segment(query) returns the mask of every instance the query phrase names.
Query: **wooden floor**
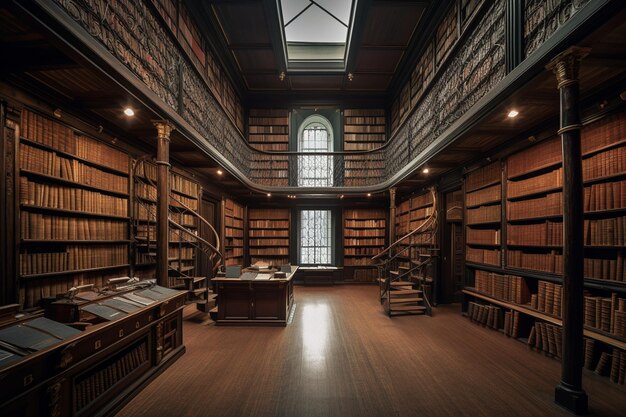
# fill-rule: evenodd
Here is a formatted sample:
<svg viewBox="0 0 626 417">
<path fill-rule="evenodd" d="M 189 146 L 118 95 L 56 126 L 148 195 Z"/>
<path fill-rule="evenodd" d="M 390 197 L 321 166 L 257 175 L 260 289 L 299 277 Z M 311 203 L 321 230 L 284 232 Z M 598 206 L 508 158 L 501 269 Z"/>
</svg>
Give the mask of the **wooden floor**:
<svg viewBox="0 0 626 417">
<path fill-rule="evenodd" d="M 217 327 L 209 320 L 190 309 L 184 328 L 187 353 L 154 381 L 120 412 L 118 416 L 292 416 L 296 417 L 315 416 L 570 416 L 553 402 L 553 390 L 559 379 L 559 362 L 527 348 L 524 344 L 472 323 L 462 316 L 458 305 L 439 307 L 433 317 L 421 316 L 386 317 L 378 303 L 376 286 L 346 286 L 330 287 L 295 287 L 296 309 L 292 324 L 285 328 Z M 584 383 L 589 397 L 591 416 L 626 416 L 626 390 L 585 370 Z"/>
</svg>

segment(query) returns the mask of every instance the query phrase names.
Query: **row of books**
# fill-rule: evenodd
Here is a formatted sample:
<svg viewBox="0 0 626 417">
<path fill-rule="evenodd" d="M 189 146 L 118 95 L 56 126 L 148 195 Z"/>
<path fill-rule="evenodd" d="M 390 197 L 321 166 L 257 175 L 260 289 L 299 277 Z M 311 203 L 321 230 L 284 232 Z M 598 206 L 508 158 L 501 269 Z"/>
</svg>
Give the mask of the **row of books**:
<svg viewBox="0 0 626 417">
<path fill-rule="evenodd" d="M 611 381 L 620 385 L 626 385 L 626 352 L 615 348 L 612 350 L 611 367 L 609 377 Z"/>
<path fill-rule="evenodd" d="M 377 269 L 367 268 L 354 269 L 353 277 L 354 281 L 361 282 L 375 282 L 378 277 L 378 273 Z"/>
<path fill-rule="evenodd" d="M 538 289 L 537 294 L 532 294 L 531 296 L 530 305 L 532 309 L 560 318 L 562 315 L 562 285 L 554 283 L 539 280 L 537 284 Z"/>
<path fill-rule="evenodd" d="M 344 232 L 344 237 L 356 237 L 354 238 L 363 237 L 385 237 L 385 229 L 377 228 L 371 229 L 346 229 Z"/>
<path fill-rule="evenodd" d="M 507 243 L 510 245 L 549 246 L 563 246 L 563 223 L 559 223 L 547 221 L 538 224 L 508 225 L 507 230 Z"/>
<path fill-rule="evenodd" d="M 112 387 L 127 376 L 137 368 L 149 360 L 146 342 L 143 342 L 131 350 L 119 357 L 113 362 L 89 374 L 79 381 L 74 386 L 74 392 L 75 406 L 76 410 L 80 410 L 90 404 Z"/>
<path fill-rule="evenodd" d="M 250 143 L 261 144 L 269 144 L 273 143 L 280 144 L 284 144 L 288 145 L 288 141 L 289 137 L 287 134 L 249 134 L 248 138 Z"/>
<path fill-rule="evenodd" d="M 344 249 L 344 254 L 348 256 L 360 256 L 369 257 L 373 256 L 377 254 L 381 251 L 381 247 L 352 247 Z"/>
<path fill-rule="evenodd" d="M 364 117 L 385 116 L 385 109 L 344 109 L 343 113 L 344 117 L 357 117 L 361 116 Z"/>
<path fill-rule="evenodd" d="M 466 231 L 466 242 L 469 244 L 479 244 L 496 245 L 500 245 L 501 237 L 500 239 L 501 233 L 499 229 L 480 229 L 468 228 Z"/>
<path fill-rule="evenodd" d="M 469 207 L 473 206 L 477 206 L 488 203 L 496 202 L 501 200 L 501 184 L 495 184 L 495 185 L 474 191 L 466 194 L 466 205 Z"/>
<path fill-rule="evenodd" d="M 584 242 L 586 245 L 599 246 L 622 246 L 626 245 L 626 217 L 616 217 L 614 218 L 591 220 L 584 220 Z"/>
<path fill-rule="evenodd" d="M 382 145 L 382 143 L 371 141 L 358 141 L 346 141 L 344 144 L 344 151 L 362 151 L 369 150 Z"/>
<path fill-rule="evenodd" d="M 507 160 L 507 173 L 509 178 L 515 177 L 541 168 L 560 163 L 562 159 L 562 151 L 560 138 L 555 136 L 509 157 Z"/>
<path fill-rule="evenodd" d="M 344 160 L 344 166 L 346 170 L 346 176 L 350 176 L 354 173 L 363 173 L 371 171 L 374 171 L 378 174 L 371 174 L 374 175 L 379 175 L 385 168 L 385 161 L 377 160 L 371 160 L 368 159 L 364 160 Z"/>
<path fill-rule="evenodd" d="M 345 227 L 358 228 L 362 227 L 363 228 L 375 228 L 384 229 L 386 226 L 386 219 L 370 220 L 360 220 L 349 218 L 345 218 Z"/>
<path fill-rule="evenodd" d="M 344 259 L 344 265 L 347 266 L 365 266 L 373 264 L 369 257 L 365 256 L 363 257 L 348 257 Z"/>
<path fill-rule="evenodd" d="M 135 219 L 137 222 L 150 221 L 156 222 L 156 207 L 152 206 L 152 207 L 141 204 L 137 204 L 133 207 L 135 207 Z"/>
<path fill-rule="evenodd" d="M 585 277 L 594 279 L 603 280 L 626 282 L 626 264 L 624 261 L 624 255 L 622 252 L 618 252 L 615 258 L 595 258 L 585 257 L 584 264 L 584 271 Z"/>
<path fill-rule="evenodd" d="M 225 199 L 224 201 L 225 215 L 228 217 L 234 217 L 239 219 L 243 219 L 244 213 L 244 207 L 234 201 L 230 199 Z"/>
<path fill-rule="evenodd" d="M 468 174 L 465 181 L 466 192 L 470 192 L 479 188 L 501 181 L 502 173 L 502 169 L 499 162 L 494 162 Z"/>
<path fill-rule="evenodd" d="M 175 222 L 181 225 L 188 226 L 195 226 L 196 224 L 196 217 L 193 215 L 174 211 L 169 213 L 170 218 Z"/>
<path fill-rule="evenodd" d="M 584 204 L 585 211 L 589 212 L 615 209 L 626 208 L 626 180 L 624 181 L 619 181 L 593 184 L 585 187 Z"/>
<path fill-rule="evenodd" d="M 344 246 L 385 246 L 385 238 L 368 238 L 350 239 L 346 238 L 344 241 Z"/>
<path fill-rule="evenodd" d="M 254 248 L 250 247 L 250 256 L 272 256 L 276 255 L 287 256 L 289 255 L 289 248 L 287 247 L 260 248 Z"/>
<path fill-rule="evenodd" d="M 251 264 L 254 264 L 258 262 L 271 266 L 279 268 L 278 267 L 289 264 L 290 262 L 288 257 L 265 257 L 251 256 Z"/>
<path fill-rule="evenodd" d="M 562 187 L 563 183 L 563 171 L 561 167 L 552 171 L 526 179 L 515 181 L 509 180 L 507 184 L 507 198 L 519 198 L 531 194 L 543 192 L 557 188 Z"/>
<path fill-rule="evenodd" d="M 582 139 L 582 150 L 583 154 L 587 153 L 591 151 L 603 148 L 608 145 L 621 141 L 626 137 L 626 126 L 625 119 L 626 112 L 620 111 L 607 116 L 601 120 L 584 126 L 581 133 Z"/>
<path fill-rule="evenodd" d="M 611 149 L 601 153 L 596 154 L 583 160 L 583 179 L 588 180 L 626 173 L 626 147 L 622 146 L 622 147 Z"/>
<path fill-rule="evenodd" d="M 157 182 L 158 171 L 157 166 L 153 163 L 148 161 L 142 160 L 138 160 L 134 169 L 134 174 L 139 177 L 151 179 L 153 182 Z"/>
<path fill-rule="evenodd" d="M 244 225 L 243 221 L 244 220 L 227 216 L 226 216 L 224 220 L 224 223 L 227 228 L 238 228 L 243 229 Z"/>
<path fill-rule="evenodd" d="M 529 302 L 530 298 L 530 292 L 524 279 L 518 276 L 508 275 L 503 275 L 491 272 L 480 270 L 476 270 L 475 275 L 475 286 L 476 290 L 484 294 L 489 295 L 499 300 L 512 302 L 519 304 L 525 304 Z"/>
<path fill-rule="evenodd" d="M 265 151 L 276 152 L 289 151 L 289 145 L 287 142 L 283 143 L 264 143 L 252 142 L 253 139 L 251 135 L 250 142 L 251 140 L 251 146 L 258 150 Z M 287 162 L 277 163 L 270 162 L 262 166 L 255 164 L 253 168 L 271 170 L 283 169 L 287 169 Z M 283 157 L 287 159 L 287 156 Z"/>
<path fill-rule="evenodd" d="M 128 223 L 123 221 L 116 220 L 52 216 L 38 213 L 26 212 L 22 212 L 20 218 L 20 235 L 22 239 L 55 240 L 128 240 Z"/>
<path fill-rule="evenodd" d="M 626 337 L 626 299 L 618 297 L 617 293 L 612 293 L 610 297 L 603 297 L 586 295 L 584 298 L 584 325 L 595 329 L 621 337 Z"/>
<path fill-rule="evenodd" d="M 242 238 L 244 237 L 244 233 L 243 229 L 228 227 L 228 225 L 225 229 L 225 237 L 226 239 L 233 238 Z M 250 231 L 250 236 L 255 236 L 251 233 L 254 231 Z"/>
<path fill-rule="evenodd" d="M 518 311 L 506 311 L 504 315 L 504 322 L 503 331 L 505 335 L 514 338 L 519 338 L 519 327 L 520 315 Z"/>
<path fill-rule="evenodd" d="M 22 143 L 20 146 L 20 169 L 40 173 L 45 175 L 96 187 L 119 193 L 128 193 L 129 182 L 128 177 L 117 175 L 107 172 L 73 159 L 66 158 L 59 156 L 55 153 L 30 146 Z"/>
<path fill-rule="evenodd" d="M 498 249 L 490 249 L 476 248 L 468 246 L 466 249 L 466 260 L 470 262 L 497 266 L 501 266 L 501 251 Z"/>
<path fill-rule="evenodd" d="M 184 177 L 175 173 L 170 176 L 170 185 L 172 190 L 176 191 L 192 196 L 198 197 L 200 192 L 200 188 L 199 184 Z"/>
<path fill-rule="evenodd" d="M 168 258 L 177 258 L 182 259 L 189 260 L 195 257 L 195 248 L 190 246 L 183 246 L 181 247 L 172 245 L 168 249 Z"/>
<path fill-rule="evenodd" d="M 249 134 L 274 134 L 278 135 L 279 134 L 288 135 L 288 128 L 287 124 L 278 124 L 274 125 L 249 125 Z"/>
<path fill-rule="evenodd" d="M 427 207 L 413 210 L 410 211 L 409 216 L 409 220 L 420 220 L 424 219 L 428 217 L 432 214 L 434 210 L 432 206 L 431 207 Z"/>
<path fill-rule="evenodd" d="M 232 237 L 228 237 L 226 240 L 226 245 L 229 246 L 236 246 L 240 247 L 243 246 L 243 242 L 244 242 L 243 238 Z"/>
<path fill-rule="evenodd" d="M 457 15 L 458 11 L 456 7 L 450 7 L 447 11 L 437 28 L 435 35 L 435 43 L 437 46 L 435 50 L 435 58 L 438 65 L 440 65 L 458 39 L 459 33 L 458 25 L 459 20 Z"/>
<path fill-rule="evenodd" d="M 176 195 L 175 197 L 173 196 L 170 197 L 170 204 L 174 206 L 188 208 L 197 211 L 199 207 L 199 200 L 196 198 L 192 198 L 180 195 Z"/>
<path fill-rule="evenodd" d="M 21 275 L 28 275 L 96 268 L 128 264 L 128 245 L 92 245 L 88 246 L 66 245 L 64 251 L 55 252 L 33 253 L 26 251 L 20 254 L 20 271 Z"/>
<path fill-rule="evenodd" d="M 152 186 L 152 185 L 141 182 L 135 182 L 135 192 L 136 196 L 140 197 L 140 198 L 149 200 L 155 202 L 157 201 L 157 191 L 156 187 Z"/>
<path fill-rule="evenodd" d="M 499 329 L 501 324 L 501 308 L 496 306 L 477 303 L 475 302 L 469 302 L 468 305 L 467 315 L 470 320 L 494 329 Z"/>
<path fill-rule="evenodd" d="M 380 125 L 385 126 L 386 122 L 384 115 L 380 116 L 373 116 L 369 115 L 365 116 L 346 116 L 344 112 L 344 125 Z"/>
<path fill-rule="evenodd" d="M 362 142 L 374 144 L 378 146 L 382 145 L 385 141 L 386 138 L 384 133 L 376 134 L 370 133 L 365 135 L 357 133 L 344 133 L 344 150 L 345 148 L 345 143 L 354 142 Z"/>
<path fill-rule="evenodd" d="M 542 197 L 518 201 L 508 201 L 506 203 L 508 220 L 530 219 L 534 218 L 550 216 L 562 215 L 563 211 L 563 199 L 562 192 L 558 191 Z"/>
<path fill-rule="evenodd" d="M 128 173 L 130 159 L 128 154 L 117 150 L 103 143 L 90 138 L 83 135 L 77 134 L 71 129 L 60 123 L 27 110 L 22 111 L 22 135 L 26 138 L 33 141 L 106 167 L 110 167 L 120 171 Z"/>
<path fill-rule="evenodd" d="M 548 355 L 553 357 L 560 358 L 562 350 L 562 328 L 557 325 L 551 324 L 536 320 L 534 326 L 531 328 L 527 343 L 531 347 L 543 352 Z"/>
<path fill-rule="evenodd" d="M 529 253 L 519 250 L 507 250 L 507 266 L 516 268 L 546 272 L 556 274 L 562 274 L 563 270 L 563 266 L 562 255 L 556 251 L 550 251 L 547 253 Z"/>
<path fill-rule="evenodd" d="M 499 205 L 483 206 L 476 208 L 470 208 L 466 210 L 466 224 L 469 225 L 483 223 L 500 222 L 501 218 L 501 205 L 497 204 Z"/>
<path fill-rule="evenodd" d="M 249 232 L 249 238 L 257 238 L 261 237 L 262 238 L 266 237 L 281 238 L 279 237 L 288 238 L 289 236 L 289 230 L 285 229 L 250 229 Z"/>
<path fill-rule="evenodd" d="M 249 245 L 252 246 L 289 246 L 289 240 L 288 238 L 282 239 L 251 239 L 253 238 L 249 239 Z"/>
<path fill-rule="evenodd" d="M 256 220 L 250 219 L 249 224 L 249 228 L 270 229 L 289 229 L 289 220 L 275 220 L 271 219 L 265 220 Z"/>
<path fill-rule="evenodd" d="M 243 255 L 243 248 L 238 248 L 236 247 L 232 248 L 226 247 L 224 252 L 226 257 L 242 257 Z"/>
<path fill-rule="evenodd" d="M 44 184 L 28 180 L 26 177 L 20 177 L 20 204 L 34 205 L 34 206 L 67 210 L 87 212 L 106 215 L 124 216 L 128 216 L 128 199 L 105 195 L 100 193 L 82 189 L 66 187 L 50 184 Z"/>
<path fill-rule="evenodd" d="M 385 124 L 379 125 L 366 125 L 360 124 L 356 125 L 346 124 L 344 126 L 344 132 L 348 134 L 355 133 L 353 134 L 366 133 L 375 133 L 384 134 L 386 129 Z"/>
</svg>

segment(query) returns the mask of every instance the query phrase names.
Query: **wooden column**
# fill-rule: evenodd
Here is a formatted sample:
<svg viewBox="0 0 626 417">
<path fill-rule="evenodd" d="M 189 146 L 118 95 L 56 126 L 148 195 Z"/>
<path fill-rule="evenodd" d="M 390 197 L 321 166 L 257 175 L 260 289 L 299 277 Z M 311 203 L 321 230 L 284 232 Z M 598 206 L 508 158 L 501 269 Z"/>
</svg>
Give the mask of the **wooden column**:
<svg viewBox="0 0 626 417">
<path fill-rule="evenodd" d="M 157 247 L 156 251 L 157 273 L 157 284 L 168 287 L 168 257 L 169 235 L 169 219 L 168 221 L 170 191 L 169 176 L 170 167 L 169 158 L 170 135 L 174 127 L 170 122 L 162 120 L 152 121 L 157 130 L 157 226 Z"/>
<path fill-rule="evenodd" d="M 388 232 L 389 240 L 388 245 L 390 245 L 394 242 L 396 238 L 395 231 L 396 204 L 396 189 L 397 188 L 393 187 L 389 189 L 390 201 L 389 217 L 388 226 Z"/>
<path fill-rule="evenodd" d="M 563 288 L 563 331 L 561 380 L 555 391 L 555 402 L 560 405 L 577 414 L 587 413 L 587 396 L 582 387 L 583 347 L 583 297 L 584 281 L 583 200 L 584 190 L 582 172 L 578 71 L 581 59 L 587 55 L 589 50 L 585 48 L 571 47 L 554 58 L 546 68 L 553 71 L 557 79 L 560 96 L 560 128 L 558 133 L 561 137 L 563 158 L 563 223 L 564 235 L 563 258 L 564 267 Z"/>
</svg>

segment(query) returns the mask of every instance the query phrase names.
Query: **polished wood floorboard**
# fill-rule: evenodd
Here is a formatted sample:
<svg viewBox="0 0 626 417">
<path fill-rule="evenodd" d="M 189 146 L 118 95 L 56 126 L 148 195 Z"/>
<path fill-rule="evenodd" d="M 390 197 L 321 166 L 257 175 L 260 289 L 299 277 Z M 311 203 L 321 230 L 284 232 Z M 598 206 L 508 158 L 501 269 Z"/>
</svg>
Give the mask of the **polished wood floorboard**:
<svg viewBox="0 0 626 417">
<path fill-rule="evenodd" d="M 184 328 L 184 339 L 188 352 L 155 380 L 120 412 L 118 416 L 295 416 L 376 416 L 570 416 L 553 402 L 553 390 L 559 379 L 559 363 L 499 333 L 472 323 L 460 315 L 460 305 L 444 306 L 435 309 L 434 317 L 420 316 L 386 317 L 378 303 L 376 286 L 344 286 L 330 287 L 295 287 L 296 309 L 292 324 L 285 328 L 253 327 L 216 327 L 207 317 L 188 309 Z M 626 389 L 585 370 L 584 384 L 590 399 L 590 416 L 626 416 Z"/>
</svg>

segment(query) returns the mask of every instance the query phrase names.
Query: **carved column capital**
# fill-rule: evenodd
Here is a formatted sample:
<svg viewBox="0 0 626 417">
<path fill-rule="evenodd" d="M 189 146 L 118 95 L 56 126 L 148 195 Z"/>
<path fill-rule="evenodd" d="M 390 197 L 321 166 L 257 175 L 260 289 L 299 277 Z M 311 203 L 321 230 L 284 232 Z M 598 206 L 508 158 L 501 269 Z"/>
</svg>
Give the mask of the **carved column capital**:
<svg viewBox="0 0 626 417">
<path fill-rule="evenodd" d="M 171 133 L 176 127 L 170 122 L 166 120 L 153 120 L 152 123 L 157 129 L 157 135 L 158 139 L 163 139 L 169 141 Z"/>
<path fill-rule="evenodd" d="M 551 70 L 556 76 L 558 84 L 556 88 L 560 89 L 564 87 L 578 82 L 578 76 L 580 64 L 580 61 L 590 53 L 591 49 L 583 47 L 573 46 L 559 54 L 550 61 L 546 67 L 546 69 Z"/>
</svg>

